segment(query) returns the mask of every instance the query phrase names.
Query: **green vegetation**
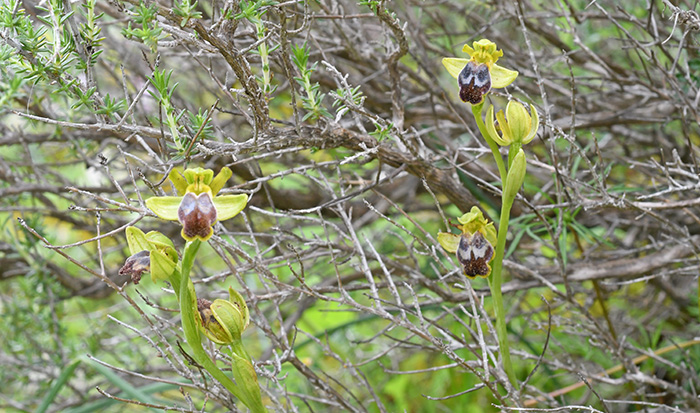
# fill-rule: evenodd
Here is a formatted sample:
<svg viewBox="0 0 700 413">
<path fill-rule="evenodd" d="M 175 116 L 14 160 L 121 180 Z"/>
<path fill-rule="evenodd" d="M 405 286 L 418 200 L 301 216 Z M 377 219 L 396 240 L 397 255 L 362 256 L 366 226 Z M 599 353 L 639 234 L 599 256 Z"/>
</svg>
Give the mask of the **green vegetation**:
<svg viewBox="0 0 700 413">
<path fill-rule="evenodd" d="M 700 253 L 698 97 L 700 93 L 697 3 L 686 1 L 517 2 L 331 1 L 31 1 L 0 1 L 0 358 L 1 412 L 238 411 L 271 411 L 365 412 L 632 411 L 700 411 L 698 270 Z M 489 38 L 503 53 L 496 64 L 520 73 L 508 83 L 490 66 L 493 85 L 481 101 L 456 80 L 473 51 L 461 48 Z M 462 234 L 476 235 L 466 217 L 475 206 L 494 227 L 483 238 L 496 237 L 487 277 L 475 266 L 468 275 L 456 254 Z M 199 168 L 233 173 L 225 183 L 207 178 L 217 219 L 197 197 L 203 215 L 177 215 L 187 192 L 206 193 L 178 173 Z M 148 272 L 139 283 L 120 268 L 141 246 L 148 251 Z M 137 247 L 126 239 L 139 228 L 145 237 Z M 524 113 L 540 125 L 530 137 Z M 212 306 L 187 306 L 196 296 Z"/>
</svg>

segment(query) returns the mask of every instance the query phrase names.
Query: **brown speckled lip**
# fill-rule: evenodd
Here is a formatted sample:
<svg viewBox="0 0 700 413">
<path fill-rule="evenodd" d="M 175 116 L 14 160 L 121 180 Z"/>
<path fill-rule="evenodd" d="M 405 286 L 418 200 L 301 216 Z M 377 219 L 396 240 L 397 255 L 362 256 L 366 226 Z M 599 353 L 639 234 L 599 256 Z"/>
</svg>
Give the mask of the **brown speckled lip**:
<svg viewBox="0 0 700 413">
<path fill-rule="evenodd" d="M 489 70 L 487 64 L 480 64 L 470 61 L 462 70 L 458 77 L 458 83 L 460 87 L 459 95 L 461 100 L 473 104 L 478 104 L 483 100 L 483 96 L 491 89 L 491 79 Z"/>
<path fill-rule="evenodd" d="M 466 276 L 472 278 L 479 276 L 485 276 L 489 275 L 490 269 L 488 263 L 494 255 L 494 249 L 479 231 L 470 236 L 466 233 L 461 235 L 459 245 L 456 254 L 458 260 L 462 266 Z"/>
<path fill-rule="evenodd" d="M 212 227 L 217 218 L 217 213 L 209 193 L 202 193 L 198 196 L 191 192 L 185 194 L 178 209 L 178 220 L 183 226 L 183 233 L 188 238 L 196 238 L 194 237 L 207 238 L 213 230 Z"/>
</svg>

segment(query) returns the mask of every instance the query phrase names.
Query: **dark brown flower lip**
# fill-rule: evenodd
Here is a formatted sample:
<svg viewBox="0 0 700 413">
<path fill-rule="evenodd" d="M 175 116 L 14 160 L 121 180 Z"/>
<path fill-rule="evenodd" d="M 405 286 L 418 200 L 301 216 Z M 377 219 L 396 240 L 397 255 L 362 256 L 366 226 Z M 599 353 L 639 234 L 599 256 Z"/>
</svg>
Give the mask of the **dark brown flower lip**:
<svg viewBox="0 0 700 413">
<path fill-rule="evenodd" d="M 483 100 L 483 96 L 491 90 L 491 78 L 488 66 L 485 64 L 478 64 L 470 60 L 458 75 L 458 82 L 460 89 L 459 95 L 461 100 L 473 104 L 478 104 Z"/>
<path fill-rule="evenodd" d="M 217 218 L 217 212 L 215 206 L 209 193 L 205 192 L 198 195 L 189 192 L 184 195 L 182 200 L 178 209 L 178 219 L 183 226 L 183 233 L 186 239 L 201 238 L 208 238 L 213 230 L 212 226 L 215 222 Z"/>
<path fill-rule="evenodd" d="M 494 248 L 485 238 L 482 233 L 477 231 L 473 234 L 464 233 L 461 235 L 459 245 L 456 254 L 458 260 L 462 266 L 464 273 L 467 277 L 474 278 L 478 276 L 489 276 L 491 269 L 488 263 L 494 257 Z"/>
</svg>

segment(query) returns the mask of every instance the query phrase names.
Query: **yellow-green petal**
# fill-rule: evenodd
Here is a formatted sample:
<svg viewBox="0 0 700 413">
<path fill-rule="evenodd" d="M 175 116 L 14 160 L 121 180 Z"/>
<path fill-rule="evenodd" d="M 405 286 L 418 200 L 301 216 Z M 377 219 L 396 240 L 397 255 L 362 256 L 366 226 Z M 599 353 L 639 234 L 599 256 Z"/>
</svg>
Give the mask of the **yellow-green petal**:
<svg viewBox="0 0 700 413">
<path fill-rule="evenodd" d="M 243 210 L 247 204 L 248 199 L 248 195 L 244 194 L 239 194 L 235 195 L 226 195 L 214 197 L 213 201 L 217 214 L 217 220 L 221 221 L 229 219 L 235 216 Z"/>
<path fill-rule="evenodd" d="M 481 39 L 481 40 L 473 42 L 471 47 L 465 44 L 462 50 L 470 55 L 472 61 L 481 64 L 481 63 L 486 64 L 489 66 L 493 65 L 503 54 L 503 50 L 497 50 L 497 45 L 488 39 Z"/>
<path fill-rule="evenodd" d="M 468 44 L 464 44 L 462 51 L 470 55 L 471 57 L 474 53 L 475 55 L 475 50 L 470 46 Z"/>
<path fill-rule="evenodd" d="M 532 141 L 537 132 L 539 125 L 539 120 L 538 113 L 534 106 L 530 104 L 531 117 L 531 121 L 530 128 L 528 135 L 523 139 L 522 144 L 526 144 Z"/>
<path fill-rule="evenodd" d="M 212 180 L 214 175 L 212 169 L 206 169 L 199 167 L 195 168 L 188 168 L 184 173 L 185 178 L 189 184 L 194 184 L 200 182 L 205 185 L 209 185 Z"/>
<path fill-rule="evenodd" d="M 481 231 L 487 241 L 494 247 L 497 243 L 497 232 L 492 222 L 489 222 Z"/>
<path fill-rule="evenodd" d="M 506 114 L 509 130 L 510 128 L 511 135 L 514 142 L 523 142 L 524 138 L 526 138 L 531 128 L 531 118 L 525 107 L 517 101 L 511 100 L 507 105 L 506 110 Z"/>
<path fill-rule="evenodd" d="M 150 198 L 145 201 L 147 207 L 162 219 L 169 220 L 178 220 L 178 209 L 183 197 L 173 197 L 167 196 L 165 197 L 154 197 Z"/>
<path fill-rule="evenodd" d="M 505 87 L 509 85 L 515 80 L 519 73 L 516 71 L 507 69 L 500 66 L 496 64 L 492 64 L 490 68 L 492 88 L 501 88 Z"/>
<path fill-rule="evenodd" d="M 443 58 L 442 61 L 443 64 L 452 77 L 457 79 L 461 71 L 462 71 L 469 61 L 468 59 L 460 58 Z"/>
<path fill-rule="evenodd" d="M 169 173 L 168 177 L 177 191 L 178 195 L 183 196 L 186 191 L 188 184 L 185 178 L 175 169 L 174 169 Z"/>
<path fill-rule="evenodd" d="M 452 253 L 456 253 L 459 245 L 460 240 L 460 236 L 452 233 L 439 232 L 437 239 L 440 244 L 447 252 Z"/>
<path fill-rule="evenodd" d="M 211 189 L 212 195 L 216 195 L 232 175 L 232 171 L 227 167 L 223 167 L 209 185 Z"/>
<path fill-rule="evenodd" d="M 138 228 L 134 226 L 131 226 L 126 229 L 126 234 L 127 242 L 131 255 L 137 254 L 139 252 L 146 250 L 150 250 L 148 242 L 146 235 L 143 231 Z"/>
<path fill-rule="evenodd" d="M 486 128 L 488 133 L 492 140 L 494 140 L 498 145 L 503 146 L 507 146 L 511 144 L 511 142 L 504 140 L 501 136 L 497 131 L 495 127 L 494 110 L 494 106 L 489 106 L 486 116 L 485 123 Z"/>
<path fill-rule="evenodd" d="M 467 224 L 478 218 L 483 217 L 483 215 L 479 208 L 475 206 L 473 206 L 470 211 L 464 214 L 458 218 L 458 221 L 463 225 Z"/>
<path fill-rule="evenodd" d="M 511 132 L 510 126 L 505 117 L 503 111 L 499 111 L 496 115 L 497 121 L 498 119 L 500 130 L 501 128 L 502 137 L 503 141 L 508 142 L 508 145 L 514 141 L 513 135 Z"/>
</svg>

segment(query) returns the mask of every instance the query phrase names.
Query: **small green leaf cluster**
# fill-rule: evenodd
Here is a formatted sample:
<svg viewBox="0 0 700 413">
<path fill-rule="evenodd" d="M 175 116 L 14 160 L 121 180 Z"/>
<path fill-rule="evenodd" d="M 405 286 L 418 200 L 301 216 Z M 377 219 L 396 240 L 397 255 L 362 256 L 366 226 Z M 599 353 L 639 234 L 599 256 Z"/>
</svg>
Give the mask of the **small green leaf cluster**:
<svg viewBox="0 0 700 413">
<path fill-rule="evenodd" d="M 76 18 L 74 10 L 67 10 L 61 0 L 51 0 L 37 7 L 37 20 L 33 21 L 26 13 L 18 0 L 0 2 L 0 27 L 5 28 L 6 40 L 0 47 L 0 82 L 3 93 L 0 97 L 0 103 L 6 104 L 23 96 L 23 85 L 30 84 L 34 94 L 47 87 L 53 98 L 67 100 L 72 110 L 86 108 L 99 114 L 113 115 L 124 107 L 124 102 L 109 98 L 106 107 L 95 86 L 93 68 L 102 52 L 101 28 L 97 24 L 104 14 L 95 12 L 96 0 L 87 0 L 80 10 L 82 24 L 76 24 L 77 30 L 72 29 L 71 22 Z M 85 78 L 84 82 L 78 81 L 79 77 Z"/>
<path fill-rule="evenodd" d="M 182 17 L 182 21 L 180 23 L 180 27 L 185 27 L 190 19 L 202 19 L 202 13 L 196 10 L 198 2 L 191 3 L 190 0 L 183 0 L 180 2 L 175 4 L 173 11 L 176 15 Z"/>
<path fill-rule="evenodd" d="M 191 127 L 194 131 L 200 131 L 200 139 L 214 139 L 213 128 L 211 124 L 210 115 L 208 110 L 203 111 L 199 107 L 197 114 L 188 111 L 189 122 Z"/>
<path fill-rule="evenodd" d="M 377 13 L 378 10 L 380 6 L 381 2 L 380 0 L 363 0 L 358 3 L 359 5 L 363 5 L 369 7 L 373 12 Z"/>
<path fill-rule="evenodd" d="M 394 124 L 390 122 L 383 126 L 378 123 L 374 122 L 375 130 L 368 133 L 375 138 L 379 142 L 381 142 L 387 138 L 391 136 L 391 131 L 394 127 Z"/>
<path fill-rule="evenodd" d="M 104 13 L 96 14 L 95 13 L 96 0 L 87 0 L 82 6 L 83 8 L 82 13 L 85 19 L 85 23 L 80 23 L 81 36 L 84 42 L 85 49 L 89 56 L 89 65 L 93 66 L 97 63 L 97 59 L 103 51 L 99 49 L 104 38 L 105 37 L 100 37 L 101 33 L 101 28 L 96 24 L 97 20 L 103 17 Z"/>
<path fill-rule="evenodd" d="M 310 57 L 309 49 L 306 43 L 301 46 L 292 45 L 293 62 L 301 73 L 301 77 L 295 77 L 295 79 L 304 89 L 306 96 L 301 97 L 302 107 L 309 112 L 301 119 L 305 121 L 308 119 L 313 120 L 317 120 L 322 116 L 331 118 L 331 114 L 322 106 L 322 101 L 326 94 L 320 93 L 320 84 L 311 82 L 311 74 L 316 70 L 317 62 L 308 67 L 309 55 Z"/>
<path fill-rule="evenodd" d="M 134 21 L 142 26 L 139 28 L 133 28 L 130 21 L 127 26 L 122 30 L 122 34 L 128 39 L 138 39 L 150 48 L 154 54 L 157 49 L 157 42 L 167 37 L 167 35 L 159 25 L 156 18 L 157 14 L 157 4 L 155 3 L 148 5 L 142 3 L 133 9 L 134 17 Z"/>
<path fill-rule="evenodd" d="M 179 152 L 183 152 L 187 144 L 187 137 L 180 137 L 179 126 L 180 119 L 184 113 L 184 111 L 177 114 L 172 104 L 172 94 L 179 84 L 177 83 L 170 87 L 170 81 L 173 71 L 160 70 L 156 68 L 153 73 L 148 79 L 156 90 L 148 90 L 149 94 L 159 103 L 165 115 L 165 123 L 170 130 L 172 137 L 173 143 L 167 145 Z"/>
<path fill-rule="evenodd" d="M 265 38 L 267 31 L 265 24 L 262 18 L 267 11 L 267 6 L 277 4 L 277 1 L 267 0 L 258 0 L 254 1 L 242 1 L 240 4 L 241 11 L 233 17 L 237 20 L 247 20 L 254 25 L 258 43 L 257 52 L 261 59 L 262 76 L 257 78 L 262 85 L 263 94 L 268 101 L 276 88 L 276 86 L 271 85 L 271 73 L 269 61 L 269 55 L 280 46 L 278 44 L 269 49 Z"/>
<path fill-rule="evenodd" d="M 361 90 L 359 85 L 353 88 L 339 88 L 332 92 L 331 91 L 331 96 L 335 99 L 332 103 L 333 107 L 338 107 L 337 111 L 336 118 L 340 118 L 349 110 L 348 103 L 352 103 L 352 105 L 361 106 L 365 98 Z"/>
</svg>

